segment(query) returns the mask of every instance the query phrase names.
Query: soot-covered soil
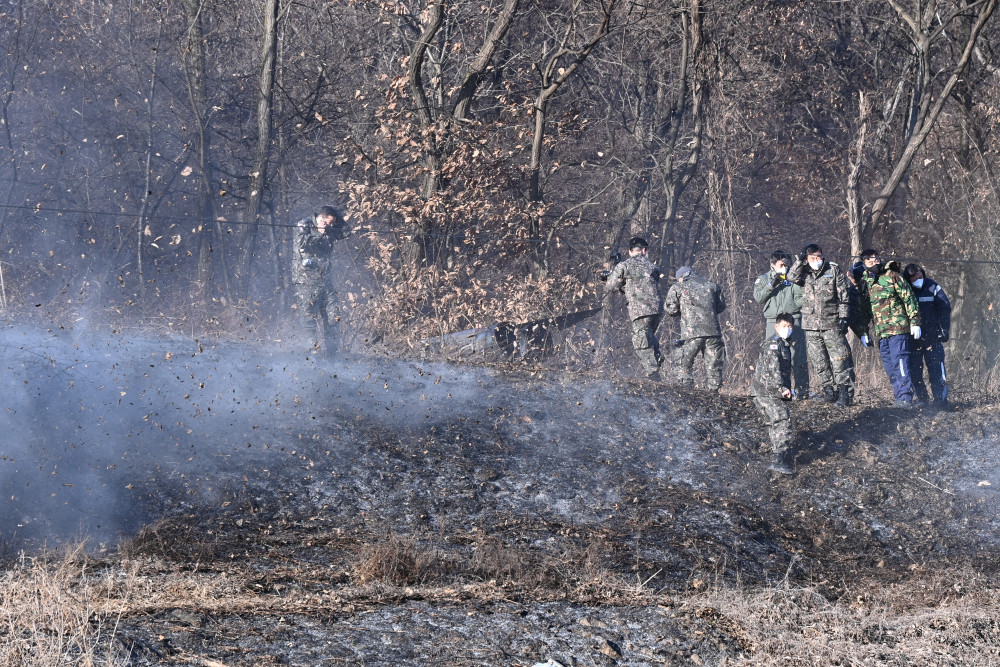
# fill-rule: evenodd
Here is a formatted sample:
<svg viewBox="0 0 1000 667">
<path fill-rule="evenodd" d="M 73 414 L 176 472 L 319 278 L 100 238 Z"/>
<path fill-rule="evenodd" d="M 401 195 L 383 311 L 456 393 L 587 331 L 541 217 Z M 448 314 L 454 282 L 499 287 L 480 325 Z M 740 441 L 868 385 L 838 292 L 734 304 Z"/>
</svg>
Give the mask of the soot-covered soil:
<svg viewBox="0 0 1000 667">
<path fill-rule="evenodd" d="M 969 568 L 992 576 L 997 555 L 998 514 L 995 405 L 965 403 L 950 412 L 905 412 L 870 401 L 845 410 L 809 403 L 793 406 L 802 441 L 794 478 L 775 478 L 766 470 L 765 435 L 749 399 L 587 374 L 377 358 L 311 359 L 278 341 L 266 346 L 109 336 L 9 326 L 2 333 L 5 444 L 0 479 L 11 506 L 2 529 L 9 552 L 90 534 L 97 568 L 130 568 L 152 587 L 147 602 L 121 621 L 121 640 L 133 647 L 134 664 L 470 664 L 642 665 L 686 661 L 716 663 L 745 651 L 738 624 L 714 611 L 673 607 L 671 595 L 708 586 L 766 586 L 798 581 L 834 597 L 849 584 L 869 577 L 890 583 L 916 568 Z"/>
</svg>

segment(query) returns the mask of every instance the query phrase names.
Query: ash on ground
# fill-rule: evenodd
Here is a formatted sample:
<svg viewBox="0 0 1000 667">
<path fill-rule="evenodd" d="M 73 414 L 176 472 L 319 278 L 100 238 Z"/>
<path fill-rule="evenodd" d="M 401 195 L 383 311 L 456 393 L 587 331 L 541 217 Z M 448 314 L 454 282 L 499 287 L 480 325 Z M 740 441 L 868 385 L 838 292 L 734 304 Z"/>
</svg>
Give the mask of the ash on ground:
<svg viewBox="0 0 1000 667">
<path fill-rule="evenodd" d="M 876 400 L 843 409 L 806 403 L 792 409 L 800 434 L 795 477 L 774 479 L 768 471 L 767 437 L 748 398 L 678 390 L 666 384 L 539 369 L 361 357 L 316 359 L 278 340 L 264 350 L 232 343 L 104 335 L 9 325 L 0 332 L 4 436 L 0 480 L 7 504 L 0 523 L 8 555 L 86 536 L 96 563 L 144 560 L 150 568 L 251 582 L 230 594 L 247 608 L 191 604 L 184 609 L 154 604 L 121 623 L 136 664 L 205 664 L 202 655 L 223 664 L 434 664 L 444 654 L 449 664 L 645 665 L 691 658 L 714 664 L 745 651 L 737 634 L 720 632 L 712 614 L 684 613 L 650 600 L 706 585 L 773 586 L 798 581 L 834 595 L 849 582 L 873 575 L 886 582 L 919 568 L 969 568 L 992 576 L 996 566 L 1000 475 L 994 450 L 999 421 L 993 405 L 966 403 L 949 412 L 906 412 Z"/>
</svg>

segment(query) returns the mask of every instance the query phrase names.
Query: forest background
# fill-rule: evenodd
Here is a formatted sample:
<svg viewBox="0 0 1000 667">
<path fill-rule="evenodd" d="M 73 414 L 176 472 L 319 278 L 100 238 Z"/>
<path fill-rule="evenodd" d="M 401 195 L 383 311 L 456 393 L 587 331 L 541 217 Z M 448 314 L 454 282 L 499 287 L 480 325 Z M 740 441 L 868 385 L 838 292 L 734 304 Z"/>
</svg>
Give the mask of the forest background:
<svg viewBox="0 0 1000 667">
<path fill-rule="evenodd" d="M 955 307 L 948 369 L 967 391 L 994 390 L 1000 385 L 1000 350 L 995 303 L 1000 261 L 997 122 L 1000 117 L 1000 24 L 995 0 L 664 0 L 422 0 L 285 0 L 0 0 L 0 266 L 2 307 L 42 308 L 67 322 L 101 319 L 198 335 L 211 326 L 273 333 L 295 318 L 290 266 L 293 222 L 326 203 L 342 209 L 355 234 L 338 244 L 339 282 L 350 346 L 413 350 L 422 339 L 499 322 L 527 322 L 596 308 L 604 292 L 594 273 L 632 235 L 645 235 L 666 277 L 685 264 L 723 285 L 730 307 L 723 316 L 732 382 L 745 378 L 763 328 L 750 292 L 771 251 L 819 243 L 829 258 L 848 266 L 864 246 L 919 264 L 946 289 Z M 554 361 L 575 368 L 627 367 L 632 362 L 621 299 L 611 299 L 599 316 L 561 343 Z"/>
</svg>

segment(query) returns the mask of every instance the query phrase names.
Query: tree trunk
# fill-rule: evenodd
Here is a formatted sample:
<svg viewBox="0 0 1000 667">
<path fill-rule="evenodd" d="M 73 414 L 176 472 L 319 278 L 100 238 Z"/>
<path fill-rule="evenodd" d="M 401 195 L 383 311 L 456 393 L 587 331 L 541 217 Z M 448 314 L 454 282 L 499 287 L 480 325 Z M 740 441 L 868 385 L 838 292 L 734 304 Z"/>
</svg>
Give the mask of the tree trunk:
<svg viewBox="0 0 1000 667">
<path fill-rule="evenodd" d="M 488 35 L 476 57 L 470 65 L 457 95 L 452 116 L 459 121 L 466 119 L 469 106 L 481 81 L 484 74 L 487 70 L 497 49 L 509 30 L 518 9 L 520 0 L 505 0 L 504 4 L 499 17 Z"/>
<path fill-rule="evenodd" d="M 2 161 L 9 165 L 9 175 L 3 178 L 7 183 L 7 191 L 3 199 L 3 206 L 0 210 L 0 236 L 4 232 L 11 207 L 14 191 L 19 179 L 19 156 L 14 146 L 9 107 L 14 98 L 15 84 L 19 65 L 22 61 L 21 52 L 20 33 L 24 26 L 24 11 L 21 3 L 16 3 L 17 13 L 15 32 L 11 43 L 7 45 L 8 55 L 9 79 L 6 83 L 0 102 L 0 124 L 4 129 L 5 147 L 5 154 Z"/>
<path fill-rule="evenodd" d="M 422 199 L 429 200 L 437 193 L 439 178 L 439 156 L 433 116 L 424 87 L 423 68 L 429 47 L 442 26 L 444 15 L 444 0 L 434 0 L 429 9 L 428 21 L 411 51 L 408 66 L 409 85 L 416 113 L 419 120 L 424 142 L 424 171 L 421 184 L 420 195 Z M 431 231 L 430 222 L 421 216 L 412 225 L 410 234 L 405 238 L 402 249 L 402 267 L 404 275 L 414 273 L 421 269 L 427 257 L 427 236 Z"/>
<path fill-rule="evenodd" d="M 929 19 L 910 15 L 894 0 L 888 0 L 912 32 L 911 37 L 918 51 L 918 58 L 924 58 L 928 61 L 921 65 L 922 73 L 917 77 L 923 87 L 919 102 L 915 98 L 911 109 L 917 114 L 907 121 L 914 129 L 891 174 L 873 203 L 869 222 L 874 232 L 882 218 L 891 198 L 906 176 L 916 154 L 928 136 L 950 95 L 966 69 L 981 31 L 996 8 L 997 0 L 982 0 L 977 10 L 977 18 L 966 39 L 963 50 L 957 62 L 950 68 L 950 74 L 943 88 L 932 96 L 926 88 L 930 78 L 929 53 L 932 42 L 943 34 L 948 22 L 941 22 L 940 27 L 931 31 Z"/>
<path fill-rule="evenodd" d="M 147 99 L 147 111 L 148 115 L 145 163 L 145 174 L 140 209 L 137 219 L 136 252 L 136 259 L 138 283 L 138 300 L 141 307 L 146 308 L 143 256 L 143 240 L 148 222 L 146 216 L 149 209 L 149 200 L 151 196 L 153 144 L 154 130 L 155 123 L 154 119 L 157 73 L 163 27 L 163 16 L 161 11 L 159 15 L 159 21 L 156 45 L 154 52 L 153 63 L 149 81 L 149 91 Z"/>
<path fill-rule="evenodd" d="M 277 33 L 279 10 L 279 0 L 265 0 L 262 56 L 260 69 L 257 111 L 257 144 L 249 181 L 249 191 L 244 216 L 244 227 L 238 263 L 235 271 L 243 296 L 247 295 L 260 221 L 261 204 L 267 181 L 267 171 L 271 150 L 273 93 L 276 65 Z"/>
<path fill-rule="evenodd" d="M 213 282 L 215 265 L 222 269 L 224 295 L 231 297 L 228 274 L 225 258 L 224 237 L 221 232 L 212 184 L 214 171 L 211 156 L 212 137 L 206 111 L 204 37 L 202 29 L 203 0 L 185 0 L 185 7 L 188 21 L 187 42 L 183 60 L 184 73 L 195 133 L 194 140 L 194 151 L 197 167 L 197 209 L 199 218 L 197 275 L 193 297 L 195 302 L 204 306 L 208 299 L 208 291 Z"/>
<path fill-rule="evenodd" d="M 571 48 L 569 43 L 573 35 L 574 23 L 569 22 L 557 45 L 550 51 L 546 48 L 543 54 L 544 63 L 535 63 L 540 76 L 540 86 L 534 102 L 533 109 L 535 123 L 529 167 L 529 184 L 528 201 L 530 209 L 529 214 L 531 219 L 530 238 L 534 243 L 533 247 L 532 268 L 535 275 L 544 276 L 548 271 L 548 244 L 542 240 L 541 211 L 543 202 L 541 179 L 541 155 L 546 127 L 546 116 L 551 99 L 565 82 L 579 69 L 599 42 L 608 34 L 611 19 L 617 0 L 610 0 L 603 8 L 602 20 L 582 47 L 575 49 Z M 564 67 L 559 66 L 564 57 L 571 59 Z"/>
<path fill-rule="evenodd" d="M 663 170 L 665 209 L 660 231 L 660 266 L 664 269 L 672 268 L 674 246 L 667 242 L 671 237 L 679 200 L 696 171 L 700 157 L 704 131 L 703 106 L 705 84 L 699 74 L 697 65 L 702 45 L 702 11 L 700 0 L 690 0 L 688 11 L 682 14 L 683 39 L 680 60 L 680 77 L 678 94 L 671 104 L 668 119 L 669 126 L 662 132 L 669 150 Z M 693 125 L 687 158 L 677 169 L 674 162 L 678 146 L 683 116 L 689 107 Z"/>
<path fill-rule="evenodd" d="M 848 163 L 848 175 L 846 185 L 846 198 L 850 247 L 852 257 L 858 257 L 863 249 L 864 242 L 862 236 L 864 223 L 860 203 L 859 186 L 863 163 L 863 154 L 870 119 L 871 101 L 860 91 L 859 96 L 859 127 L 858 134 L 851 147 Z"/>
</svg>

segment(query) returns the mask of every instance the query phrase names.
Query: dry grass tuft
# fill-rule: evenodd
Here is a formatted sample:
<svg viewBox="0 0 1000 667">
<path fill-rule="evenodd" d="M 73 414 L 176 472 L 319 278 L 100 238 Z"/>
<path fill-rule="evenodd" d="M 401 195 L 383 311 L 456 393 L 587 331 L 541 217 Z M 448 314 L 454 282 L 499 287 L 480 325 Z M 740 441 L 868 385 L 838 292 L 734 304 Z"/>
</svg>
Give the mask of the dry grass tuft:
<svg viewBox="0 0 1000 667">
<path fill-rule="evenodd" d="M 530 588 L 536 588 L 549 584 L 552 577 L 550 568 L 537 562 L 538 558 L 522 548 L 507 544 L 498 538 L 480 534 L 474 545 L 465 567 L 466 575 L 471 578 L 499 586 L 510 586 L 514 585 Z"/>
<path fill-rule="evenodd" d="M 444 575 L 447 565 L 439 552 L 435 548 L 421 546 L 413 538 L 391 535 L 385 539 L 375 543 L 366 545 L 362 548 L 353 573 L 355 578 L 362 584 L 377 582 L 392 585 L 410 585 L 421 584 Z"/>
<path fill-rule="evenodd" d="M 23 558 L 0 575 L 0 665 L 14 665 L 26 667 L 105 666 L 128 665 L 129 656 L 118 640 L 117 627 L 129 595 L 130 577 L 89 573 L 81 544 L 59 556 L 50 554 L 30 559 Z"/>
<path fill-rule="evenodd" d="M 597 603 L 634 598 L 646 592 L 641 584 L 628 582 L 608 567 L 608 547 L 598 540 L 583 545 L 563 541 L 550 550 L 533 549 L 481 533 L 467 548 L 448 549 L 406 536 L 390 535 L 377 542 L 364 545 L 359 550 L 352 573 L 352 581 L 364 585 L 375 583 L 390 586 L 486 586 L 480 592 L 491 591 L 538 599 L 571 599 Z"/>
</svg>

